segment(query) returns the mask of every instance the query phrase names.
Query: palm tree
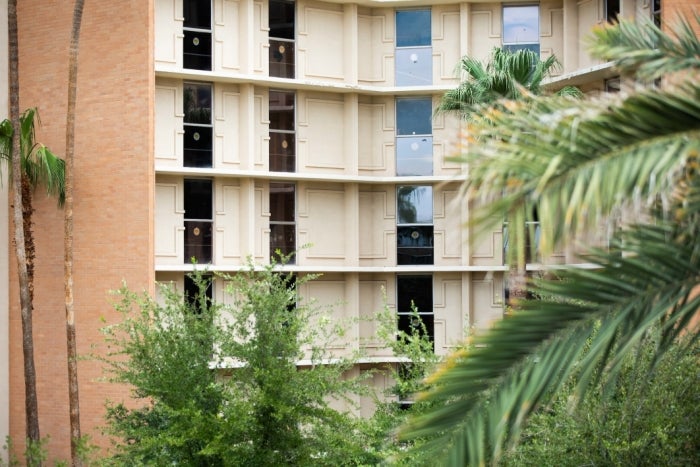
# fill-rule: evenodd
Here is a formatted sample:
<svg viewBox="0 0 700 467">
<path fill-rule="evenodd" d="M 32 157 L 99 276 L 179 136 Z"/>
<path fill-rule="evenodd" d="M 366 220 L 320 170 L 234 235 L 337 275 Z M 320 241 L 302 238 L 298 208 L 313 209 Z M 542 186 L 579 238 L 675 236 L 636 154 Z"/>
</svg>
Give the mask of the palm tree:
<svg viewBox="0 0 700 467">
<path fill-rule="evenodd" d="M 10 118 L 12 132 L 10 148 L 13 188 L 13 210 L 15 255 L 17 260 L 22 329 L 22 336 L 25 388 L 25 403 L 26 431 L 27 439 L 35 443 L 39 442 L 40 436 L 37 399 L 36 394 L 36 373 L 34 363 L 32 329 L 32 301 L 27 266 L 27 259 L 23 226 L 22 200 L 23 182 L 21 167 L 20 134 L 19 89 L 19 59 L 17 9 L 17 0 L 8 0 L 8 58 L 9 76 Z"/>
<path fill-rule="evenodd" d="M 79 38 L 84 4 L 84 0 L 75 0 L 69 54 L 68 97 L 66 128 L 66 158 L 67 162 L 66 179 L 66 207 L 64 211 L 64 279 L 65 299 L 68 377 L 69 385 L 69 412 L 71 443 L 71 458 L 73 467 L 83 465 L 79 453 L 79 446 L 81 439 L 79 399 L 78 368 L 75 317 L 73 298 L 73 210 L 75 115 L 77 96 L 77 81 Z"/>
<path fill-rule="evenodd" d="M 60 206 L 64 200 L 64 161 L 53 154 L 49 149 L 35 141 L 35 125 L 38 121 L 37 109 L 28 109 L 19 118 L 19 132 L 15 131 L 13 123 L 9 118 L 0 122 L 0 160 L 12 161 L 10 168 L 14 196 L 15 218 L 15 243 L 18 262 L 22 324 L 25 385 L 25 407 L 27 427 L 27 437 L 33 442 L 38 442 L 40 438 L 36 392 L 36 376 L 33 353 L 32 318 L 33 307 L 35 247 L 32 228 L 33 203 L 32 198 L 34 188 L 40 185 L 45 187 L 48 195 L 57 196 Z M 14 134 L 20 135 L 17 139 L 20 148 L 17 152 L 14 143 Z"/>
<path fill-rule="evenodd" d="M 483 116 L 482 111 L 503 102 L 520 101 L 528 101 L 543 93 L 542 83 L 559 64 L 558 60 L 553 56 L 541 61 L 539 53 L 526 49 L 511 51 L 497 47 L 492 50 L 488 62 L 484 65 L 478 60 L 468 56 L 462 58 L 458 67 L 460 74 L 461 82 L 458 87 L 445 93 L 435 113 L 454 113 L 469 122 Z M 526 296 L 525 248 L 523 243 L 511 249 L 512 238 L 523 238 L 523 235 L 514 235 L 514 231 L 527 232 L 526 223 L 521 224 L 505 224 L 504 231 L 506 239 L 505 247 L 506 260 L 510 266 L 508 274 L 508 292 L 509 304 L 513 304 Z M 580 97 L 583 95 L 577 87 L 566 86 L 556 93 L 561 96 Z"/>
<path fill-rule="evenodd" d="M 465 160 L 471 167 L 464 188 L 469 199 L 489 203 L 473 221 L 489 222 L 495 214 L 505 215 L 509 223 L 523 223 L 535 208 L 542 223 L 553 228 L 544 232 L 541 247 L 548 251 L 605 219 L 619 209 L 639 209 L 644 217 L 615 236 L 608 250 L 593 250 L 587 259 L 596 269 L 568 268 L 551 272 L 554 277 L 535 282 L 541 300 L 527 302 L 485 334 L 477 337 L 469 354 L 456 354 L 432 377 L 433 389 L 424 396 L 435 408 L 410 422 L 404 436 L 432 436 L 420 453 L 450 465 L 480 465 L 497 462 L 502 451 L 517 441 L 522 425 L 537 406 L 546 403 L 565 378 L 573 376 L 577 381 L 576 399 L 580 400 L 594 380 L 613 381 L 622 361 L 652 329 L 659 329 L 662 339 L 656 352 L 659 357 L 684 332 L 698 338 L 698 327 L 691 324 L 700 306 L 700 296 L 693 291 L 700 285 L 700 105 L 700 82 L 696 79 L 700 64 L 700 42 L 689 24 L 683 21 L 669 36 L 651 24 L 622 23 L 595 31 L 594 55 L 615 62 L 622 73 L 633 73 L 637 79 L 651 81 L 679 71 L 662 89 L 647 87 L 625 96 L 587 102 L 551 97 L 486 109 L 473 120 L 471 128 L 480 142 L 471 146 Z"/>
<path fill-rule="evenodd" d="M 554 55 L 542 61 L 539 54 L 530 50 L 523 49 L 513 52 L 497 47 L 493 49 L 486 65 L 474 58 L 465 56 L 461 59 L 458 68 L 461 83 L 458 87 L 445 93 L 436 111 L 440 113 L 448 112 L 455 113 L 466 119 L 470 119 L 484 104 L 492 104 L 500 99 L 519 100 L 542 94 L 542 83 L 559 64 Z M 573 87 L 565 87 L 559 92 L 563 94 L 580 95 L 580 91 Z"/>
</svg>

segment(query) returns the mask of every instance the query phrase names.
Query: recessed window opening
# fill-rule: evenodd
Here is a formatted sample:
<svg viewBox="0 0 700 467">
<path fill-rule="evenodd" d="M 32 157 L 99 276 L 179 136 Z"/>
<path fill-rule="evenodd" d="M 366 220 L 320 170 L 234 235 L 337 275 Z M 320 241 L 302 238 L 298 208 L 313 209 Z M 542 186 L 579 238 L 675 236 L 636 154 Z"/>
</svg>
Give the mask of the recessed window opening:
<svg viewBox="0 0 700 467">
<path fill-rule="evenodd" d="M 270 0 L 269 5 L 269 76 L 285 78 L 295 78 L 295 3 L 292 1 L 278 0 Z"/>
<path fill-rule="evenodd" d="M 292 183 L 270 183 L 270 255 L 275 256 L 279 255 L 286 256 L 295 252 L 296 246 L 296 227 L 295 204 L 295 185 Z M 294 264 L 294 257 L 290 257 L 290 263 Z"/>
<path fill-rule="evenodd" d="M 199 307 L 200 303 L 200 288 L 189 274 L 184 275 L 184 294 L 188 304 L 199 313 L 201 311 Z M 211 305 L 213 300 L 213 281 L 211 275 L 203 275 L 202 278 L 206 285 L 204 292 L 206 298 L 207 306 Z"/>
<path fill-rule="evenodd" d="M 185 211 L 184 218 L 185 229 L 184 250 L 184 257 L 185 263 L 190 263 L 193 259 L 198 263 L 211 263 L 212 259 L 213 206 L 213 196 L 212 181 L 207 179 L 184 179 L 184 207 Z"/>
<path fill-rule="evenodd" d="M 269 90 L 269 134 L 270 138 L 269 145 L 269 170 L 277 172 L 295 172 L 296 166 L 296 161 L 295 154 L 296 150 L 295 129 L 295 93 L 291 91 Z"/>
<path fill-rule="evenodd" d="M 433 298 L 433 280 L 432 275 L 417 275 L 401 274 L 396 276 L 397 284 L 397 301 L 398 329 L 408 334 L 415 332 L 428 336 L 433 343 L 434 341 L 434 321 Z"/>
<path fill-rule="evenodd" d="M 183 86 L 184 140 L 183 149 L 183 166 L 188 167 L 213 167 L 213 136 L 212 113 L 212 85 L 207 83 L 191 83 L 185 82 Z"/>
<path fill-rule="evenodd" d="M 428 97 L 419 97 L 415 98 L 402 98 L 396 99 L 396 172 L 397 176 L 428 176 L 433 174 L 432 104 L 432 99 Z"/>
<path fill-rule="evenodd" d="M 539 25 L 539 7 L 536 5 L 503 6 L 503 24 L 502 39 L 503 49 L 508 50 L 513 52 L 518 50 L 525 49 L 530 50 L 538 54 L 540 53 Z"/>
<path fill-rule="evenodd" d="M 620 0 L 605 0 L 605 4 L 606 20 L 610 23 L 614 23 L 618 21 L 618 17 L 620 12 Z"/>
<path fill-rule="evenodd" d="M 207 70 L 212 70 L 212 30 L 211 26 L 212 22 L 211 18 L 212 12 L 211 1 L 193 0 L 183 0 L 183 32 L 184 36 L 183 43 L 183 67 L 188 69 Z"/>
<path fill-rule="evenodd" d="M 397 265 L 429 265 L 434 264 L 433 229 L 433 192 L 431 186 L 406 185 L 397 187 Z"/>
<path fill-rule="evenodd" d="M 661 27 L 662 15 L 661 10 L 662 12 L 662 0 L 653 0 L 652 3 L 652 18 L 655 25 L 660 28 Z"/>
<path fill-rule="evenodd" d="M 425 8 L 421 10 L 402 10 L 396 11 L 395 21 L 396 29 L 395 74 L 395 82 L 397 86 L 409 86 L 432 85 L 431 10 Z"/>
</svg>

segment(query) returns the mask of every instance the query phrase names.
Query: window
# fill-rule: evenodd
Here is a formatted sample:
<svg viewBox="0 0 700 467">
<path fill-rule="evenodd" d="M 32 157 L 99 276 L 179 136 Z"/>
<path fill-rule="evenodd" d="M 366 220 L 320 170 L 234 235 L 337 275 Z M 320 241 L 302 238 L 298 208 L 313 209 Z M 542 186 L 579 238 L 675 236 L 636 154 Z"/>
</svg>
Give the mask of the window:
<svg viewBox="0 0 700 467">
<path fill-rule="evenodd" d="M 395 74 L 395 85 L 400 86 L 432 85 L 432 58 L 431 35 L 431 10 L 397 10 L 395 19 L 396 25 Z"/>
<path fill-rule="evenodd" d="M 661 28 L 662 16 L 661 10 L 662 10 L 661 0 L 653 0 L 652 5 L 652 16 L 654 24 L 658 27 Z"/>
<path fill-rule="evenodd" d="M 270 250 L 272 256 L 278 253 L 284 256 L 294 253 L 296 248 L 295 200 L 295 185 L 292 183 L 270 183 Z M 292 256 L 289 263 L 294 263 L 294 259 Z"/>
<path fill-rule="evenodd" d="M 618 22 L 618 18 L 620 11 L 620 0 L 605 0 L 605 6 L 606 20 L 610 23 L 614 23 Z"/>
<path fill-rule="evenodd" d="M 430 265 L 434 263 L 433 242 L 433 194 L 431 186 L 411 186 L 397 186 L 397 265 Z"/>
<path fill-rule="evenodd" d="M 200 290 L 190 274 L 186 274 L 184 278 L 184 294 L 188 304 L 192 307 L 199 311 Z M 201 280 L 205 281 L 206 287 L 204 291 L 206 298 L 207 305 L 211 305 L 213 300 L 213 276 L 205 274 L 201 276 Z"/>
<path fill-rule="evenodd" d="M 527 6 L 503 6 L 503 32 L 502 37 L 503 49 L 510 51 L 514 51 L 526 49 L 540 54 L 539 33 L 539 7 L 535 5 Z"/>
<path fill-rule="evenodd" d="M 619 76 L 607 79 L 604 80 L 605 93 L 616 93 L 620 92 L 621 89 L 620 78 Z"/>
<path fill-rule="evenodd" d="M 212 85 L 205 83 L 183 83 L 184 138 L 183 151 L 183 166 L 188 167 L 212 167 L 213 159 L 213 147 L 212 143 L 213 137 L 212 112 Z"/>
<path fill-rule="evenodd" d="M 184 19 L 183 28 L 184 37 L 183 42 L 183 67 L 188 69 L 207 70 L 212 70 L 212 39 L 211 16 L 211 1 L 195 0 L 183 0 L 183 15 Z"/>
<path fill-rule="evenodd" d="M 205 179 L 184 179 L 184 206 L 185 210 L 184 219 L 185 228 L 184 251 L 185 263 L 189 263 L 194 259 L 198 263 L 211 263 L 212 257 L 212 242 L 213 210 L 212 181 Z"/>
<path fill-rule="evenodd" d="M 428 97 L 421 97 L 417 98 L 396 98 L 396 172 L 398 176 L 428 176 L 433 174 L 432 133 L 432 99 Z"/>
<path fill-rule="evenodd" d="M 279 172 L 295 172 L 295 95 L 293 91 L 281 91 L 269 90 L 269 134 L 270 138 L 269 145 L 269 170 Z"/>
<path fill-rule="evenodd" d="M 270 0 L 269 5 L 269 76 L 273 77 L 290 78 L 295 78 L 295 3 L 292 1 L 278 0 Z"/>
<path fill-rule="evenodd" d="M 425 332 L 433 343 L 434 341 L 433 287 L 431 275 L 405 275 L 401 274 L 396 276 L 397 284 L 397 300 L 398 330 L 410 334 L 415 330 L 421 333 Z M 415 308 L 418 316 L 416 317 L 412 310 L 412 304 Z"/>
</svg>

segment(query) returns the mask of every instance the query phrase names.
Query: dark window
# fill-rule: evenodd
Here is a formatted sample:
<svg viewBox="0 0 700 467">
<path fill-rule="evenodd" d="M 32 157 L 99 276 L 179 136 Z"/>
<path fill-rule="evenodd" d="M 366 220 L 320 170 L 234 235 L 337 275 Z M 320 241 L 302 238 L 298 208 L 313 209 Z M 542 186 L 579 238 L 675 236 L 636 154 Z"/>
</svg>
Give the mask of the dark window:
<svg viewBox="0 0 700 467">
<path fill-rule="evenodd" d="M 198 263 L 211 263 L 212 259 L 213 204 L 212 187 L 212 181 L 204 179 L 184 179 L 184 206 L 185 210 L 184 219 L 185 226 L 184 257 L 186 263 L 190 263 L 194 259 Z"/>
<path fill-rule="evenodd" d="M 184 278 L 184 288 L 185 298 L 190 306 L 198 310 L 199 310 L 200 298 L 200 289 L 190 274 L 186 274 Z M 213 298 L 213 281 L 211 275 L 202 275 L 201 279 L 204 283 L 205 288 L 204 291 L 208 306 L 211 305 Z"/>
<path fill-rule="evenodd" d="M 269 93 L 269 118 L 270 122 L 269 129 L 269 170 L 280 172 L 294 172 L 296 167 L 295 151 L 296 147 L 295 130 L 295 92 L 270 90 Z"/>
<path fill-rule="evenodd" d="M 432 186 L 398 186 L 397 191 L 397 265 L 405 265 L 434 264 L 434 253 L 433 240 L 434 236 L 433 221 L 433 199 Z"/>
<path fill-rule="evenodd" d="M 662 9 L 661 0 L 653 0 L 652 7 L 652 15 L 653 21 L 656 26 L 660 28 L 661 27 L 662 15 L 661 11 Z"/>
<path fill-rule="evenodd" d="M 295 202 L 295 185 L 291 183 L 270 183 L 270 250 L 272 255 L 280 254 L 284 256 L 294 253 L 296 246 Z M 293 256 L 289 262 L 294 263 Z"/>
<path fill-rule="evenodd" d="M 398 330 L 410 334 L 415 331 L 427 334 L 432 342 L 434 339 L 433 282 L 431 275 L 397 275 L 397 300 Z M 415 308 L 416 316 L 412 308 Z"/>
<path fill-rule="evenodd" d="M 620 78 L 619 76 L 617 77 L 609 78 L 604 81 L 605 88 L 605 92 L 610 93 L 618 93 L 621 89 Z"/>
<path fill-rule="evenodd" d="M 183 152 L 183 166 L 188 167 L 213 167 L 213 143 L 212 108 L 212 85 L 205 83 L 184 83 L 183 88 L 184 137 Z"/>
<path fill-rule="evenodd" d="M 184 19 L 183 26 L 183 67 L 188 69 L 211 70 L 212 66 L 211 58 L 212 54 L 211 1 L 193 0 L 183 0 L 183 15 Z"/>
<path fill-rule="evenodd" d="M 503 7 L 503 30 L 502 41 L 503 49 L 513 51 L 524 49 L 530 50 L 538 54 L 540 53 L 539 25 L 539 7 L 536 5 L 528 5 L 524 6 L 507 6 Z"/>
<path fill-rule="evenodd" d="M 620 11 L 620 0 L 605 0 L 606 18 L 607 22 L 612 23 L 617 22 Z"/>
<path fill-rule="evenodd" d="M 285 78 L 294 78 L 295 76 L 295 3 L 291 1 L 275 0 L 270 0 L 269 5 L 269 76 Z"/>
</svg>

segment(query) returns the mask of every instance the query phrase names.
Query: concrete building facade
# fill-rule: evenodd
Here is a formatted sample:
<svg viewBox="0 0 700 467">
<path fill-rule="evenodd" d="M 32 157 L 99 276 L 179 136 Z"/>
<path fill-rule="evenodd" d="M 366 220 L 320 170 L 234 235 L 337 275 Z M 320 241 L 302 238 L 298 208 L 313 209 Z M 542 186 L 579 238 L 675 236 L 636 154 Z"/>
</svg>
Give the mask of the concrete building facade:
<svg viewBox="0 0 700 467">
<path fill-rule="evenodd" d="M 298 274 L 321 273 L 320 279 L 306 284 L 302 294 L 334 307 L 337 319 L 369 316 L 386 305 L 397 313 L 398 328 L 408 328 L 411 299 L 415 302 L 439 355 L 448 353 L 471 328 L 484 328 L 503 314 L 504 292 L 503 235 L 500 229 L 476 240 L 468 228 L 469 208 L 460 199 L 459 186 L 466 169 L 448 158 L 460 152 L 462 124 L 454 117 L 432 115 L 442 93 L 458 84 L 453 70 L 463 54 L 485 59 L 493 47 L 528 48 L 559 59 L 563 66 L 551 85 L 577 84 L 587 93 L 604 92 L 616 83 L 610 65 L 591 60 L 582 41 L 591 28 L 616 17 L 651 17 L 660 7 L 659 0 L 558 0 L 534 2 L 207 0 L 144 0 L 125 2 L 87 2 L 80 44 L 75 174 L 75 301 L 79 354 L 88 355 L 102 342 L 99 328 L 119 318 L 110 305 L 109 292 L 125 282 L 133 289 L 155 292 L 155 282 L 171 282 L 186 291 L 193 258 L 212 271 L 234 272 L 246 266 L 247 257 L 264 264 L 277 252 L 299 252 L 285 268 Z M 42 435 L 50 434 L 52 456 L 68 458 L 68 408 L 63 298 L 62 213 L 51 200 L 36 195 L 37 268 L 34 333 Z M 37 138 L 59 154 L 64 153 L 67 65 L 72 9 L 69 1 L 26 0 L 20 2 L 20 108 L 38 107 L 42 122 Z M 21 337 L 15 267 L 9 240 L 8 202 L 0 202 L 0 320 L 9 323 L 7 338 L 0 334 L 0 396 L 0 430 L 20 441 L 24 436 L 24 418 Z M 129 390 L 103 382 L 101 366 L 93 359 L 79 362 L 82 429 L 105 447 L 108 441 L 100 435 L 106 399 L 121 400 Z M 369 365 L 392 361 L 393 356 L 376 341 L 371 321 L 359 321 L 351 330 L 346 351 L 363 345 Z M 222 284 L 214 283 L 213 297 L 225 301 Z M 368 401 L 361 401 L 363 414 L 372 411 Z M 376 377 L 378 387 L 390 384 L 384 377 Z M 565 262 L 564 253 L 546 261 Z"/>
</svg>

